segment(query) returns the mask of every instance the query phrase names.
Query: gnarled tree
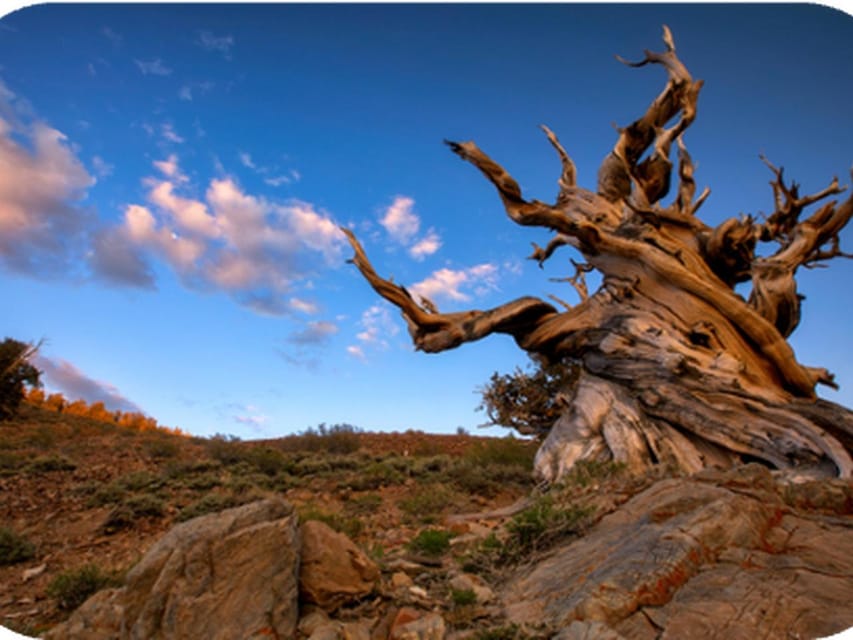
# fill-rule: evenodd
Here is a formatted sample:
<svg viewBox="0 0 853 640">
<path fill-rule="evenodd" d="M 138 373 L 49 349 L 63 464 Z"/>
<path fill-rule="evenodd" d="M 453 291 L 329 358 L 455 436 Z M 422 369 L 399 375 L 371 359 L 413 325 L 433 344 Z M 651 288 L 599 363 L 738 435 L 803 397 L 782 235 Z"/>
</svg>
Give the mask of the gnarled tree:
<svg viewBox="0 0 853 640">
<path fill-rule="evenodd" d="M 447 142 L 458 156 L 474 165 L 495 186 L 509 217 L 519 225 L 545 227 L 555 234 L 546 247 L 534 246 L 533 258 L 543 264 L 562 246 L 571 246 L 585 257 L 572 278 L 582 302 L 559 309 L 538 298 L 524 297 L 490 309 L 441 314 L 428 299 L 415 300 L 405 288 L 377 274 L 351 230 L 343 229 L 356 253 L 352 261 L 378 294 L 401 309 L 417 349 L 436 353 L 497 333 L 510 334 L 521 348 L 550 362 L 572 362 L 581 369 L 577 381 L 563 393 L 564 407 L 538 451 L 535 470 L 542 480 L 556 481 L 579 459 L 615 459 L 638 471 L 661 462 L 689 472 L 711 465 L 727 466 L 741 460 L 759 460 L 778 469 L 797 468 L 808 474 L 850 476 L 853 471 L 853 412 L 815 396 L 816 384 L 836 384 L 828 370 L 800 365 L 787 340 L 800 321 L 800 301 L 795 276 L 798 269 L 841 256 L 839 233 L 853 216 L 853 197 L 840 203 L 828 199 L 845 191 L 835 179 L 819 193 L 803 195 L 768 160 L 776 209 L 765 218 L 739 217 L 711 228 L 696 216 L 709 191 L 696 194 L 692 162 L 682 137 L 694 120 L 702 82 L 694 79 L 677 55 L 671 33 L 664 27 L 665 52 L 650 52 L 631 66 L 660 65 L 667 70 L 667 85 L 639 119 L 619 130 L 615 145 L 602 162 L 595 191 L 577 186 L 574 163 L 553 132 L 542 126 L 562 164 L 556 203 L 524 199 L 516 180 L 472 142 Z M 600 289 L 588 296 L 581 275 L 592 268 L 603 275 Z M 748 301 L 733 290 L 736 284 L 752 281 Z M 770 243 L 771 251 L 756 252 L 757 243 Z M 662 203 L 673 185 L 676 193 L 669 204 Z M 673 145 L 677 148 L 677 168 L 670 158 Z"/>
</svg>

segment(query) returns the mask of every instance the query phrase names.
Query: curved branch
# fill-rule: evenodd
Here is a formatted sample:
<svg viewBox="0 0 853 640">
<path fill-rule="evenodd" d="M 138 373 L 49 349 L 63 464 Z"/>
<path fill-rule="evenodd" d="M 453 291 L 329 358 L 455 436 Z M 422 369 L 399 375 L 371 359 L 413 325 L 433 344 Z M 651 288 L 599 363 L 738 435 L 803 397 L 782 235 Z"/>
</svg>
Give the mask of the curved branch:
<svg viewBox="0 0 853 640">
<path fill-rule="evenodd" d="M 557 313 L 553 306 L 535 297 L 523 297 L 495 308 L 483 311 L 476 310 L 454 313 L 437 313 L 434 305 L 429 302 L 429 311 L 418 305 L 405 288 L 379 276 L 373 268 L 362 247 L 351 230 L 341 227 L 356 255 L 349 261 L 356 266 L 374 290 L 382 297 L 399 308 L 406 319 L 416 349 L 434 353 L 455 348 L 463 343 L 475 341 L 494 333 L 509 334 L 518 340 L 533 331 L 538 324 Z"/>
<path fill-rule="evenodd" d="M 540 125 L 541 129 L 543 130 L 560 157 L 562 169 L 562 173 L 558 182 L 560 188 L 560 192 L 558 196 L 558 203 L 568 197 L 569 188 L 576 186 L 576 169 L 574 164 L 554 133 L 545 125 Z"/>
</svg>

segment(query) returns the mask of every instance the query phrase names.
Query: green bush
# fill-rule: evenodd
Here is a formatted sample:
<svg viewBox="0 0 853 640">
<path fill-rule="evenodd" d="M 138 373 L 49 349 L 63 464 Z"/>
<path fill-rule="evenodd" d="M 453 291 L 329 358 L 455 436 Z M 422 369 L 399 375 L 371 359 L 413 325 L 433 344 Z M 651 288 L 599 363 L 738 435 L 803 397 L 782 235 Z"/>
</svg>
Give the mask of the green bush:
<svg viewBox="0 0 853 640">
<path fill-rule="evenodd" d="M 351 489 L 358 491 L 378 490 L 380 487 L 400 484 L 405 481 L 405 476 L 394 468 L 392 465 L 386 462 L 375 462 L 370 464 L 357 476 L 346 483 Z"/>
<path fill-rule="evenodd" d="M 47 588 L 47 595 L 57 600 L 57 604 L 60 609 L 66 611 L 74 610 L 95 593 L 103 588 L 120 585 L 120 580 L 116 574 L 106 572 L 94 564 L 88 564 L 76 569 L 64 571 L 56 576 L 49 584 Z"/>
<path fill-rule="evenodd" d="M 594 509 L 573 504 L 557 505 L 551 496 L 544 496 L 535 501 L 533 505 L 515 515 L 507 525 L 506 529 L 510 536 L 504 548 L 516 555 L 523 557 L 549 546 L 558 540 L 579 532 L 585 527 Z"/>
<path fill-rule="evenodd" d="M 144 450 L 155 460 L 162 460 L 174 458 L 178 455 L 180 448 L 175 440 L 168 436 L 164 435 L 146 439 L 143 443 Z"/>
<path fill-rule="evenodd" d="M 252 498 L 252 494 L 247 493 L 245 496 L 238 497 L 233 495 L 217 493 L 209 493 L 197 501 L 189 505 L 180 511 L 176 518 L 177 522 L 185 521 L 200 516 L 220 511 L 244 504 Z"/>
<path fill-rule="evenodd" d="M 428 524 L 436 521 L 439 515 L 443 513 L 453 502 L 454 494 L 449 488 L 442 484 L 434 483 L 419 488 L 408 497 L 399 501 L 398 506 L 408 517 L 408 519 Z"/>
<path fill-rule="evenodd" d="M 9 565 L 27 561 L 35 557 L 35 546 L 25 538 L 7 527 L 0 527 L 0 566 Z"/>
<path fill-rule="evenodd" d="M 469 606 L 475 604 L 477 600 L 476 593 L 471 589 L 462 589 L 464 590 L 451 589 L 451 600 L 456 607 L 460 607 Z"/>
<path fill-rule="evenodd" d="M 143 518 L 159 518 L 165 514 L 165 505 L 162 499 L 156 496 L 148 494 L 129 496 L 111 510 L 101 528 L 104 533 L 110 534 L 132 527 L 139 520 Z"/>
<path fill-rule="evenodd" d="M 364 529 L 364 523 L 357 517 L 348 517 L 339 513 L 333 513 L 322 510 L 313 505 L 307 505 L 299 510 L 299 517 L 301 521 L 309 521 L 313 520 L 322 522 L 334 530 L 344 534 L 350 538 L 356 538 Z"/>
<path fill-rule="evenodd" d="M 38 473 L 64 471 L 72 471 L 76 469 L 76 464 L 69 460 L 63 456 L 55 455 L 40 456 L 32 460 L 28 466 L 29 472 Z"/>
<path fill-rule="evenodd" d="M 529 471 L 533 470 L 533 462 L 538 444 L 533 441 L 520 439 L 510 436 L 502 438 L 478 441 L 465 452 L 464 459 L 477 465 L 515 466 Z"/>
<path fill-rule="evenodd" d="M 422 531 L 414 538 L 409 542 L 408 547 L 411 551 L 431 556 L 438 556 L 447 552 L 450 547 L 450 541 L 453 537 L 453 533 L 449 531 L 437 529 L 427 529 Z"/>
<path fill-rule="evenodd" d="M 328 426 L 323 422 L 315 428 L 309 428 L 303 432 L 285 439 L 284 445 L 288 451 L 298 451 L 321 452 L 333 454 L 348 454 L 356 452 L 360 447 L 360 429 L 352 425 L 346 424 L 337 424 Z"/>
</svg>

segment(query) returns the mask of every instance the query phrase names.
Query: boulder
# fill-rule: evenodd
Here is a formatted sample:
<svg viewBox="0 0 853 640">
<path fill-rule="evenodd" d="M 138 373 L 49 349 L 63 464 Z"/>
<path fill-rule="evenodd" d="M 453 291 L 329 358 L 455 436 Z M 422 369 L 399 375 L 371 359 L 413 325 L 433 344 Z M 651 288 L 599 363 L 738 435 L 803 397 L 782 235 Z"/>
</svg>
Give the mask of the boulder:
<svg viewBox="0 0 853 640">
<path fill-rule="evenodd" d="M 708 470 L 690 478 L 663 480 L 645 490 L 605 517 L 581 538 L 561 546 L 530 568 L 520 570 L 504 587 L 502 597 L 509 620 L 518 623 L 545 623 L 561 631 L 559 638 L 689 638 L 818 637 L 834 634 L 853 625 L 853 521 L 849 516 L 850 502 L 837 497 L 850 495 L 850 480 L 824 481 L 825 503 L 842 509 L 841 513 L 799 508 L 804 490 L 779 485 L 766 468 L 754 464 L 725 472 Z"/>
<path fill-rule="evenodd" d="M 302 526 L 302 554 L 299 578 L 300 598 L 302 602 L 314 604 L 327 611 L 333 611 L 342 605 L 367 595 L 372 591 L 380 575 L 379 568 L 346 536 L 333 530 L 327 525 L 318 521 L 307 521 Z"/>
<path fill-rule="evenodd" d="M 52 629 L 45 637 L 56 640 L 93 639 L 148 639 L 192 640 L 203 638 L 227 640 L 235 638 L 292 637 L 296 631 L 298 600 L 299 533 L 292 507 L 281 499 L 269 499 L 197 518 L 174 527 L 154 545 L 128 574 L 123 587 L 97 593 L 81 606 L 68 621 Z"/>
</svg>

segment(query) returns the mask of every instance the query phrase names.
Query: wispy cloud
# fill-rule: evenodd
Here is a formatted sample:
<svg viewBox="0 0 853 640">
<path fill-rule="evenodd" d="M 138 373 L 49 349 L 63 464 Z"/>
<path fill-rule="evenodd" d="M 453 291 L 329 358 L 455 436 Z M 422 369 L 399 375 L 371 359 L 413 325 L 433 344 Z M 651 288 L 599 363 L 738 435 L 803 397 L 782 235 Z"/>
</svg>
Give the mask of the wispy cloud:
<svg viewBox="0 0 853 640">
<path fill-rule="evenodd" d="M 113 46 L 117 47 L 121 45 L 123 41 L 123 36 L 119 34 L 106 25 L 99 32 L 111 42 Z"/>
<path fill-rule="evenodd" d="M 209 31 L 198 31 L 195 41 L 196 44 L 206 51 L 217 52 L 223 55 L 224 59 L 231 60 L 231 50 L 234 44 L 234 40 L 233 36 L 229 35 L 218 36 Z"/>
<path fill-rule="evenodd" d="M 284 174 L 264 178 L 264 182 L 270 186 L 277 187 L 287 184 L 291 184 L 297 182 L 301 179 L 301 174 L 295 170 L 291 170 Z"/>
<path fill-rule="evenodd" d="M 184 101 L 193 101 L 195 94 L 204 94 L 210 91 L 215 87 L 215 83 L 208 81 L 201 82 L 190 82 L 181 86 L 178 93 L 179 98 Z"/>
<path fill-rule="evenodd" d="M 117 388 L 110 383 L 96 380 L 88 376 L 71 363 L 61 359 L 54 359 L 38 354 L 35 358 L 35 366 L 42 371 L 48 384 L 62 392 L 68 399 L 82 399 L 90 403 L 103 402 L 106 408 L 113 411 L 118 410 L 126 412 L 142 412 L 138 406 L 121 394 Z"/>
<path fill-rule="evenodd" d="M 96 175 L 100 178 L 104 178 L 113 174 L 115 168 L 113 164 L 107 162 L 96 154 L 92 159 L 92 166 Z"/>
<path fill-rule="evenodd" d="M 106 232 L 113 244 L 124 247 L 120 254 L 111 256 L 103 243 L 95 247 L 91 263 L 100 276 L 112 282 L 123 281 L 130 286 L 151 286 L 151 260 L 162 260 L 179 275 L 187 286 L 222 290 L 232 295 L 237 302 L 260 313 L 278 315 L 294 312 L 314 313 L 317 307 L 294 296 L 293 291 L 297 282 L 305 278 L 304 265 L 314 255 L 321 254 L 328 266 L 341 264 L 344 239 L 335 222 L 326 214 L 317 210 L 309 203 L 293 200 L 282 205 L 247 193 L 230 177 L 211 179 L 202 199 L 182 192 L 187 186 L 175 155 L 155 163 L 163 178 L 148 177 L 144 182 L 148 189 L 146 205 L 133 204 L 126 207 L 122 223 Z"/>
<path fill-rule="evenodd" d="M 155 60 L 146 61 L 135 59 L 133 60 L 143 75 L 169 76 L 173 73 L 172 69 L 166 66 L 160 58 L 153 59 Z"/>
<path fill-rule="evenodd" d="M 80 204 L 95 181 L 77 157 L 64 134 L 38 119 L 28 121 L 31 116 L 29 105 L 16 100 L 16 96 L 0 82 L 0 263 L 13 270 L 34 275 L 43 275 L 67 268 L 70 257 L 79 250 L 90 215 Z"/>
<path fill-rule="evenodd" d="M 498 267 L 490 263 L 485 263 L 462 270 L 454 270 L 447 268 L 443 268 L 434 272 L 427 278 L 409 287 L 409 291 L 415 295 L 433 300 L 442 298 L 457 301 L 468 301 L 471 297 L 470 293 L 466 293 L 463 289 L 470 291 L 478 295 L 482 295 L 496 288 L 497 284 Z"/>
<path fill-rule="evenodd" d="M 183 143 L 186 140 L 176 132 L 172 124 L 167 122 L 161 125 L 161 135 L 164 140 L 174 143 L 179 144 Z"/>
<path fill-rule="evenodd" d="M 264 425 L 268 422 L 269 418 L 256 406 L 250 404 L 242 406 L 236 404 L 234 408 L 238 412 L 231 417 L 238 424 L 249 427 L 256 433 L 260 434 L 264 433 Z"/>
<path fill-rule="evenodd" d="M 286 184 L 291 184 L 297 182 L 301 179 L 301 175 L 297 170 L 292 169 L 282 172 L 277 165 L 271 167 L 259 164 L 248 151 L 239 151 L 237 155 L 241 165 L 262 176 L 265 183 L 271 186 L 277 187 Z"/>
<path fill-rule="evenodd" d="M 355 337 L 364 345 L 369 345 L 374 348 L 387 349 L 389 345 L 386 338 L 396 336 L 399 332 L 399 328 L 392 318 L 388 307 L 383 304 L 376 304 L 364 311 L 360 319 L 361 330 Z"/>
<path fill-rule="evenodd" d="M 306 314 L 312 315 L 319 312 L 319 308 L 317 304 L 313 302 L 304 300 L 296 297 L 291 297 L 289 303 L 290 307 L 294 310 Z"/>
<path fill-rule="evenodd" d="M 299 345 L 319 345 L 327 343 L 332 336 L 338 333 L 339 328 L 336 324 L 326 321 L 313 321 L 307 323 L 304 329 L 292 333 L 287 337 L 288 342 Z"/>
</svg>

